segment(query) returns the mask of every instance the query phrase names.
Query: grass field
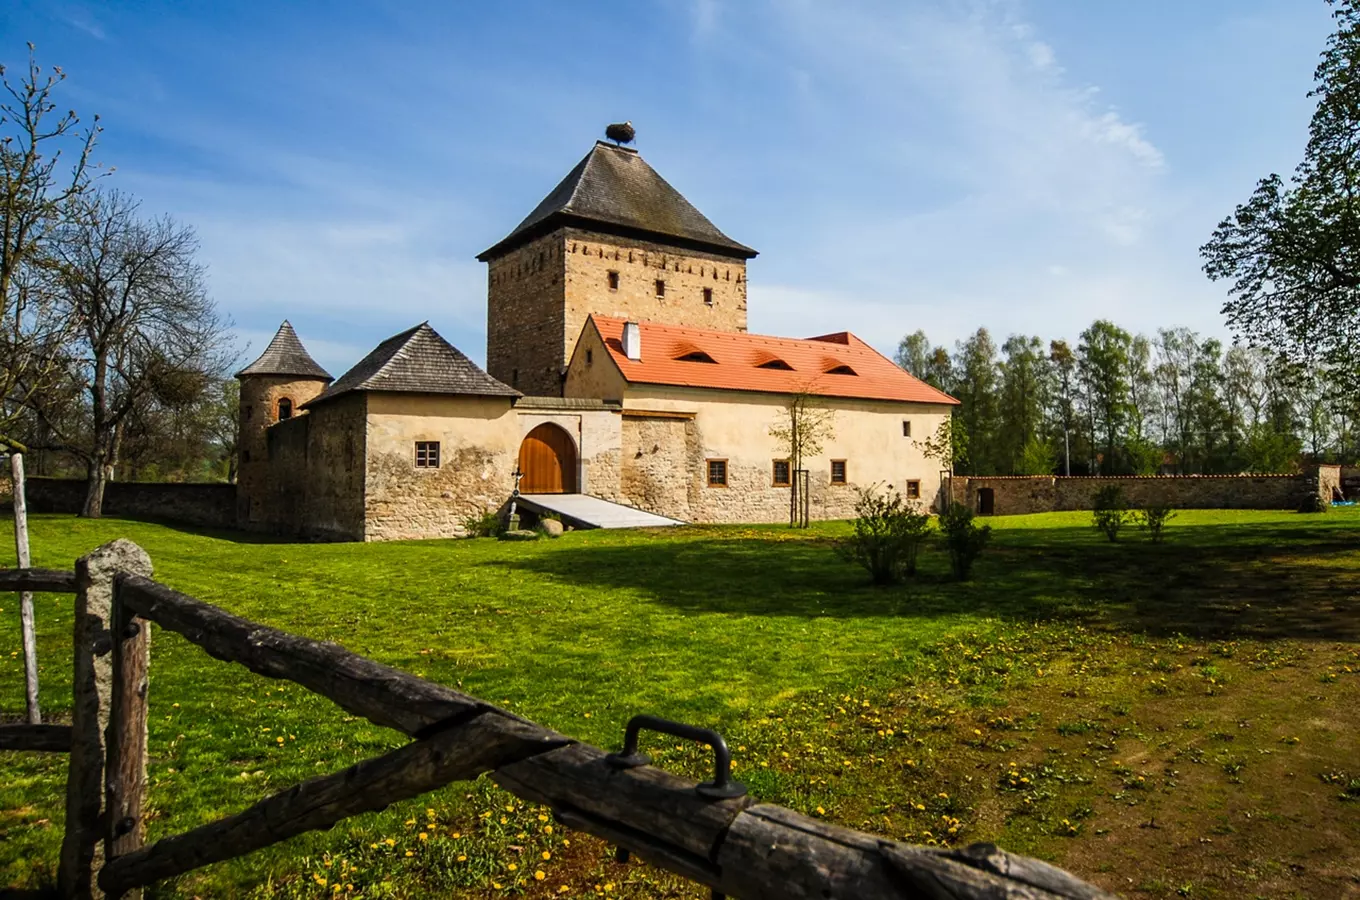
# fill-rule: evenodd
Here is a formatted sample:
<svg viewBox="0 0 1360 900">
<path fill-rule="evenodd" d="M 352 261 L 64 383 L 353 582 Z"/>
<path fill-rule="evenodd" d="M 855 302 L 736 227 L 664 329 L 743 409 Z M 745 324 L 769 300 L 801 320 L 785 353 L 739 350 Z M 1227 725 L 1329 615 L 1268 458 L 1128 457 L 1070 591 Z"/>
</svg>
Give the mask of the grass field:
<svg viewBox="0 0 1360 900">
<path fill-rule="evenodd" d="M 35 565 L 60 567 L 112 537 L 131 537 L 150 552 L 160 581 L 249 618 L 321 639 L 491 700 L 575 737 L 615 748 L 629 715 L 646 711 L 722 730 L 753 795 L 840 823 L 916 842 L 961 843 L 984 840 L 1053 861 L 1124 895 L 1166 897 L 1316 897 L 1360 894 L 1360 510 L 1310 516 L 1275 512 L 1181 512 L 1161 546 L 1134 535 L 1111 546 L 1076 513 L 993 519 L 996 535 L 970 583 L 951 583 L 940 551 L 925 553 L 919 578 L 902 588 L 876 589 L 831 546 L 848 528 L 715 527 L 627 533 L 585 532 L 525 545 L 481 540 L 326 546 L 255 542 L 143 523 L 37 516 L 32 524 Z M 548 816 L 483 782 L 459 785 L 158 887 L 150 896 L 257 897 L 707 896 L 705 892 L 639 864 L 617 865 L 605 844 L 554 828 Z M 330 772 L 398 745 L 399 736 L 346 715 L 319 698 L 210 658 L 170 632 L 152 637 L 150 837 L 180 832 L 317 773 Z M 65 768 L 62 758 L 0 753 L 0 885 L 36 887 L 54 878 Z M 70 597 L 38 596 L 44 711 L 60 719 L 69 709 Z M 0 595 L 0 717 L 23 711 L 17 598 Z M 701 754 L 653 741 L 659 765 L 700 775 Z M 10 522 L 0 522 L 0 563 L 12 565 Z"/>
</svg>

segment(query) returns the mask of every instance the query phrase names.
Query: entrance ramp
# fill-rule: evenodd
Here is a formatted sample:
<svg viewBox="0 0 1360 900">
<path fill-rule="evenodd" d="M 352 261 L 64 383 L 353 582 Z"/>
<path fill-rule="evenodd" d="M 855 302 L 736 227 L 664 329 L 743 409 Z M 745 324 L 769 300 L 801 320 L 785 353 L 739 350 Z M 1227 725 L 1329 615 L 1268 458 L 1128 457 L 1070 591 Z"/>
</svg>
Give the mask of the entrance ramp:
<svg viewBox="0 0 1360 900">
<path fill-rule="evenodd" d="M 520 494 L 516 502 L 533 512 L 554 514 L 560 517 L 567 523 L 579 528 L 634 528 L 676 526 L 686 523 L 585 494 Z"/>
</svg>

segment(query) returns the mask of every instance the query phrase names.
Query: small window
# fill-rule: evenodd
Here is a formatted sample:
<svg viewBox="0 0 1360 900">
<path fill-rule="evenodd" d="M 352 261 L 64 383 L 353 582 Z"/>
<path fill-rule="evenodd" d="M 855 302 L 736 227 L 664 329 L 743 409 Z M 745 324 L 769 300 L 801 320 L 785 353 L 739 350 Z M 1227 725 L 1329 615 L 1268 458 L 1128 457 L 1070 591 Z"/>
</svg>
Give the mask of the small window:
<svg viewBox="0 0 1360 900">
<path fill-rule="evenodd" d="M 709 487 L 726 487 L 728 483 L 727 478 L 727 460 L 723 459 L 711 459 L 707 461 L 707 482 Z"/>
<path fill-rule="evenodd" d="M 716 361 L 708 354 L 700 350 L 695 350 L 676 357 L 676 361 L 716 364 Z"/>
<path fill-rule="evenodd" d="M 911 480 L 906 483 L 906 495 L 907 499 L 920 499 L 920 480 Z"/>
<path fill-rule="evenodd" d="M 248 464 L 251 460 L 251 455 L 249 450 L 242 450 L 242 461 Z"/>
<path fill-rule="evenodd" d="M 253 417 L 253 405 L 245 405 L 244 408 L 244 417 L 246 421 L 250 421 Z"/>
<path fill-rule="evenodd" d="M 827 374 L 844 375 L 848 375 L 853 376 L 858 374 L 850 366 L 842 364 L 833 367 L 827 370 Z"/>
<path fill-rule="evenodd" d="M 619 273 L 616 271 L 608 271 L 607 276 L 608 288 L 612 291 L 618 290 L 619 286 Z"/>
<path fill-rule="evenodd" d="M 786 487 L 791 485 L 791 479 L 790 464 L 789 460 L 773 460 L 773 473 L 772 484 L 776 487 Z"/>
<path fill-rule="evenodd" d="M 519 370 L 515 367 L 512 371 L 512 386 L 517 387 L 519 383 Z"/>
<path fill-rule="evenodd" d="M 278 400 L 277 409 L 277 417 L 279 421 L 287 420 L 293 416 L 293 408 L 291 399 L 285 397 Z"/>
<path fill-rule="evenodd" d="M 436 441 L 417 441 L 415 445 L 415 467 L 420 468 L 440 468 L 440 443 Z"/>
<path fill-rule="evenodd" d="M 665 295 L 665 282 L 661 279 L 657 279 L 655 282 L 655 296 L 662 299 Z"/>
<path fill-rule="evenodd" d="M 711 288 L 706 287 L 702 289 L 702 295 L 704 304 L 708 306 L 713 306 L 713 292 Z"/>
<path fill-rule="evenodd" d="M 587 349 L 585 353 L 585 361 L 587 366 L 593 364 L 593 349 Z"/>
<path fill-rule="evenodd" d="M 902 435 L 905 437 L 911 437 L 911 422 L 908 420 L 902 420 Z"/>
<path fill-rule="evenodd" d="M 761 363 L 756 367 L 764 369 L 772 369 L 790 371 L 794 370 L 792 366 L 782 359 L 774 358 Z"/>
<path fill-rule="evenodd" d="M 832 460 L 830 466 L 830 480 L 832 484 L 847 484 L 847 469 L 845 460 Z"/>
</svg>

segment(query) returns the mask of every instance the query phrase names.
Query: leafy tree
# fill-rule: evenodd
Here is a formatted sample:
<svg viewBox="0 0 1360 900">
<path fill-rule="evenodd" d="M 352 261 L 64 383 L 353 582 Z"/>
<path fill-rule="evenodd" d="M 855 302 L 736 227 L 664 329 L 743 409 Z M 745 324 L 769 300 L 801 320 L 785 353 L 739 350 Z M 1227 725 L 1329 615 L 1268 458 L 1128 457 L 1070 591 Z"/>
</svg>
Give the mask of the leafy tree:
<svg viewBox="0 0 1360 900">
<path fill-rule="evenodd" d="M 913 441 L 927 459 L 933 460 L 940 464 L 941 468 L 952 473 L 968 459 L 968 436 L 962 425 L 961 417 L 956 413 L 941 421 L 935 433 L 927 439 Z"/>
<path fill-rule="evenodd" d="M 1098 435 L 1103 444 L 1104 452 L 1099 467 L 1104 474 L 1113 474 L 1118 470 L 1116 455 L 1129 415 L 1129 362 L 1132 340 L 1130 334 L 1107 320 L 1098 320 L 1081 333 L 1078 349 L 1078 368 L 1085 386 L 1085 400 L 1093 438 Z"/>
<path fill-rule="evenodd" d="M 924 331 L 920 330 L 903 337 L 898 346 L 894 359 L 898 366 L 919 379 L 926 380 L 930 372 L 932 347 Z"/>
<path fill-rule="evenodd" d="M 1053 401 L 1056 417 L 1060 423 L 1063 435 L 1063 474 L 1071 476 L 1071 434 L 1074 423 L 1074 392 L 1074 374 L 1076 367 L 1076 358 L 1065 340 L 1051 340 L 1049 347 L 1049 358 L 1053 369 L 1056 389 L 1053 394 Z"/>
<path fill-rule="evenodd" d="M 1026 442 L 1013 473 L 1019 475 L 1053 475 L 1056 467 L 1057 457 L 1050 442 L 1038 436 L 1034 436 Z"/>
<path fill-rule="evenodd" d="M 993 474 L 1000 471 L 997 448 L 997 442 L 1000 423 L 999 410 L 996 348 L 987 330 L 981 327 L 975 334 L 957 345 L 955 368 L 957 372 L 957 380 L 953 394 L 961 403 L 957 416 L 963 431 L 968 436 L 968 451 L 965 466 L 969 474 Z"/>
<path fill-rule="evenodd" d="M 1002 346 L 1002 359 L 999 365 L 1000 379 L 998 448 L 1004 471 L 1018 472 L 1024 453 L 1031 443 L 1038 440 L 1050 389 L 1050 365 L 1040 338 L 1012 334 Z"/>
<path fill-rule="evenodd" d="M 1281 351 L 1297 362 L 1319 362 L 1329 370 L 1331 379 L 1352 395 L 1360 384 L 1360 228 L 1360 42 L 1360 13 L 1354 0 L 1330 0 L 1336 25 L 1314 74 L 1315 87 L 1309 95 L 1317 100 L 1302 161 L 1287 184 L 1277 173 L 1263 178 L 1250 198 L 1221 222 L 1201 251 L 1209 278 L 1229 282 L 1229 298 L 1222 309 L 1230 326 L 1251 343 Z"/>
</svg>

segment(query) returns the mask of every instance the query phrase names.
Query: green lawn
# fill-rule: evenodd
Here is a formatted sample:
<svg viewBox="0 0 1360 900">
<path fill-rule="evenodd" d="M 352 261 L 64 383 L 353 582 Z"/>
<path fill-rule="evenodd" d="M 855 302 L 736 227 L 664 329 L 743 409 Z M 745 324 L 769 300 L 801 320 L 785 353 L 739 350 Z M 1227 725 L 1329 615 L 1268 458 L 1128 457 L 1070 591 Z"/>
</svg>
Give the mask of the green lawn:
<svg viewBox="0 0 1360 900">
<path fill-rule="evenodd" d="M 844 523 L 794 533 L 783 527 L 712 527 L 629 533 L 585 532 L 530 544 L 477 541 L 326 545 L 272 543 L 135 522 L 38 516 L 32 522 L 35 565 L 61 567 L 106 540 L 127 536 L 150 552 L 160 581 L 244 616 L 347 648 L 480 696 L 576 737 L 613 748 L 629 715 L 646 711 L 721 729 L 734 748 L 739 775 L 757 797 L 904 840 L 951 843 L 984 840 L 1052 860 L 1123 894 L 1155 896 L 1326 896 L 1360 890 L 1360 509 L 1311 516 L 1276 512 L 1180 512 L 1161 546 L 1134 534 L 1111 546 L 1077 513 L 991 519 L 997 533 L 970 583 L 951 583 L 940 551 L 925 553 L 919 578 L 902 588 L 877 589 L 832 550 Z M 603 843 L 553 829 L 549 818 L 483 782 L 451 788 L 159 887 L 155 896 L 351 897 L 462 896 L 707 896 L 697 889 L 637 864 L 618 866 Z M 153 639 L 151 742 L 152 839 L 207 821 L 309 776 L 335 770 L 395 746 L 401 737 L 345 715 L 320 698 L 212 659 L 175 635 L 157 630 Z M 65 763 L 58 757 L 0 753 L 0 885 L 39 886 L 54 877 Z M 68 711 L 71 597 L 38 596 L 44 711 L 59 718 Z M 0 717 L 23 711 L 17 598 L 0 596 Z M 700 754 L 665 744 L 658 763 L 699 774 Z M 10 522 L 0 521 L 0 563 L 12 564 Z"/>
</svg>

